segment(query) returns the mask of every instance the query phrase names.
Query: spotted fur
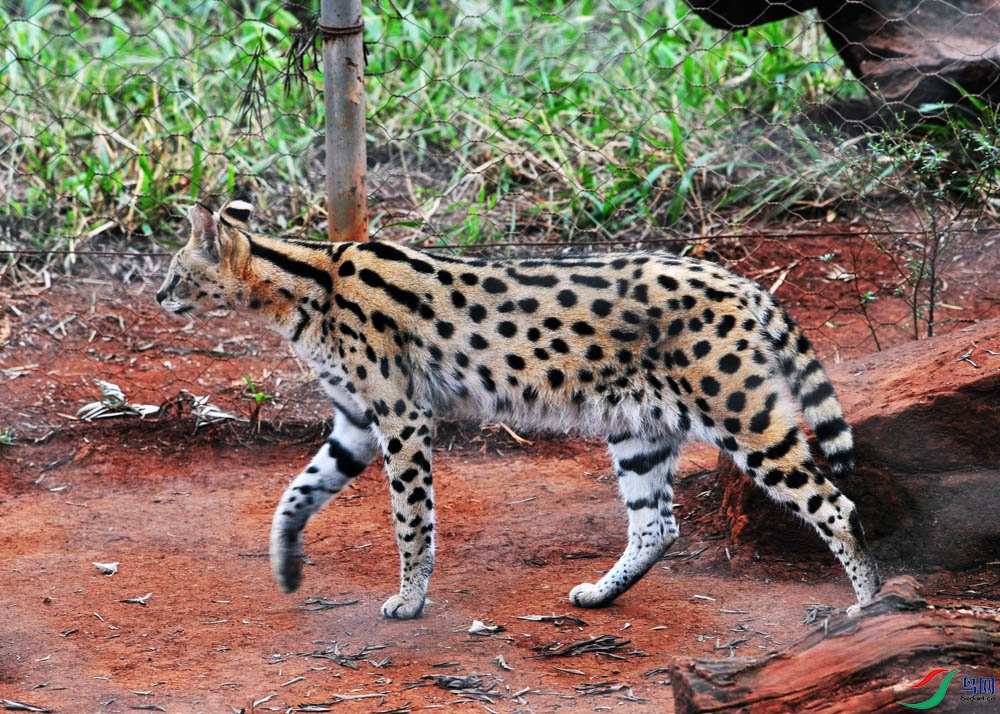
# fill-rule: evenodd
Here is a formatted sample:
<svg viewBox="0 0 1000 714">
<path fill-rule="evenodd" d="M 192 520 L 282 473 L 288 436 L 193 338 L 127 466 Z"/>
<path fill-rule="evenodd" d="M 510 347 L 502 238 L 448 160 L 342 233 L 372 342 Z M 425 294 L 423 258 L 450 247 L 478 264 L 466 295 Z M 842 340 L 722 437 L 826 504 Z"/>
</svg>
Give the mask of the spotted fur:
<svg viewBox="0 0 1000 714">
<path fill-rule="evenodd" d="M 441 415 L 495 419 L 521 428 L 605 436 L 628 515 L 627 550 L 596 584 L 584 583 L 570 591 L 571 603 L 585 608 L 606 605 L 639 581 L 678 536 L 673 507 L 674 476 L 681 446 L 692 439 L 715 443 L 770 496 L 812 525 L 846 569 L 860 603 L 869 600 L 880 581 L 854 506 L 821 472 L 811 456 L 797 416 L 811 428 L 832 471 L 843 475 L 853 466 L 852 436 L 832 387 L 806 338 L 766 290 L 711 263 L 652 252 L 509 260 L 433 256 L 390 242 L 336 244 L 253 235 L 247 228 L 250 204 L 236 201 L 214 216 L 201 206 L 191 208 L 192 237 L 173 260 L 157 300 L 177 315 L 225 307 L 252 312 L 292 342 L 297 353 L 314 368 L 334 407 L 333 430 L 324 445 L 283 494 L 274 516 L 269 547 L 274 577 L 285 591 L 295 591 L 301 578 L 301 534 L 308 520 L 381 454 L 388 480 L 401 566 L 401 588 L 381 609 L 387 617 L 412 618 L 421 614 L 434 561 L 435 525 L 431 440 L 434 419 Z"/>
</svg>

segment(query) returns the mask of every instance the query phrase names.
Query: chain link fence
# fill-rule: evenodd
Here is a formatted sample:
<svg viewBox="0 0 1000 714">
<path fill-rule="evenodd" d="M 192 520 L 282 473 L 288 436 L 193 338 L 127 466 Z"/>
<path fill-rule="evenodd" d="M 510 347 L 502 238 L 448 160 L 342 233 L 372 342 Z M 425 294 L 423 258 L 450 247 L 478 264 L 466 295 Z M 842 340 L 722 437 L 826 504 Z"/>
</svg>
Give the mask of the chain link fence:
<svg viewBox="0 0 1000 714">
<path fill-rule="evenodd" d="M 375 239 L 404 241 L 437 250 L 527 253 L 661 247 L 715 259 L 764 282 L 789 304 L 828 359 L 857 355 L 998 314 L 996 203 L 1000 150 L 996 145 L 1000 13 L 973 2 L 758 3 L 580 0 L 573 2 L 371 0 L 364 3 L 370 229 Z M 50 432 L 61 417 L 104 397 L 94 378 L 117 383 L 130 403 L 183 406 L 195 419 L 198 397 L 242 418 L 287 423 L 326 418 L 309 404 L 305 373 L 282 345 L 242 322 L 187 328 L 159 315 L 151 297 L 167 255 L 185 236 L 184 211 L 195 199 L 215 203 L 236 192 L 253 192 L 261 232 L 318 236 L 325 233 L 323 103 L 316 5 L 304 0 L 250 2 L 15 1 L 0 10 L 0 274 L 0 397 L 10 422 L 35 438 Z M 946 6 L 976 21 L 945 26 L 940 37 L 926 35 L 927 15 Z"/>
</svg>

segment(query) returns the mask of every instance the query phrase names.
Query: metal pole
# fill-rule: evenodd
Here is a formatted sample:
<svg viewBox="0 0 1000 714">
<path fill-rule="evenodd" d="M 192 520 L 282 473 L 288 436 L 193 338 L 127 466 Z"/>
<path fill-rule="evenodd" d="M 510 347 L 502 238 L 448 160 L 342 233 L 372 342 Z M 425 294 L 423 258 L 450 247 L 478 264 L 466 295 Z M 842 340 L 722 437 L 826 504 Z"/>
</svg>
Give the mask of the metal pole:
<svg viewBox="0 0 1000 714">
<path fill-rule="evenodd" d="M 366 166 L 363 23 L 360 0 L 321 0 L 320 27 L 323 42 L 325 121 L 325 137 L 327 190 L 328 233 L 331 240 L 367 241 L 368 237 Z"/>
</svg>

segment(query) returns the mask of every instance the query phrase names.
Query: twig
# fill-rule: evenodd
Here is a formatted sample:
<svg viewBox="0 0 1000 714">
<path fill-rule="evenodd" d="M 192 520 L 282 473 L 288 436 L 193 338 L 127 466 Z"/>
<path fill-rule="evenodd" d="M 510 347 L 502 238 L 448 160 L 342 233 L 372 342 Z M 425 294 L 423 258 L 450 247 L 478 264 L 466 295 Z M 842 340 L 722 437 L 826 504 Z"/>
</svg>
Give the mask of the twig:
<svg viewBox="0 0 1000 714">
<path fill-rule="evenodd" d="M 603 635 L 565 645 L 561 642 L 553 642 L 533 648 L 533 651 L 538 652 L 540 657 L 569 657 L 592 652 L 619 659 L 626 659 L 612 653 L 630 643 L 630 640 L 622 640 L 613 635 Z"/>
</svg>

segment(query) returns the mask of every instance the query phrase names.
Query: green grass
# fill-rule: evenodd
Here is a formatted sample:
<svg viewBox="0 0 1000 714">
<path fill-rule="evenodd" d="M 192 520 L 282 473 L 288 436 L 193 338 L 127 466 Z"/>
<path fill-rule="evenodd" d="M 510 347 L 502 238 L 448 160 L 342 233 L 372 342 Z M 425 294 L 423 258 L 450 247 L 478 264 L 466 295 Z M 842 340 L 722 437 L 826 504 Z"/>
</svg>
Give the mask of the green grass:
<svg viewBox="0 0 1000 714">
<path fill-rule="evenodd" d="M 866 184 L 872 197 L 885 189 L 885 164 L 866 162 L 864 151 L 837 151 L 837 136 L 818 140 L 805 113 L 833 97 L 859 94 L 817 23 L 799 18 L 731 34 L 709 28 L 680 1 L 588 0 L 537 3 L 508 0 L 423 1 L 375 0 L 365 3 L 369 146 L 395 149 L 386 184 L 373 181 L 372 228 L 378 235 L 461 244 L 495 241 L 635 241 L 725 220 L 759 220 L 826 207 L 842 189 Z M 255 191 L 264 228 L 279 231 L 310 231 L 322 223 L 322 80 L 316 67 L 306 66 L 305 83 L 284 81 L 285 53 L 298 22 L 282 2 L 79 1 L 74 4 L 24 0 L 0 7 L 0 249 L 79 250 L 104 240 L 171 243 L 187 204 L 248 188 Z M 988 151 L 989 125 L 967 143 L 966 162 Z M 403 193 L 419 210 L 400 210 L 384 197 Z M 968 189 L 983 193 L 996 185 L 996 174 Z M 948 128 L 942 142 L 953 141 L 962 131 Z M 908 167 L 893 160 L 895 178 Z"/>
</svg>

